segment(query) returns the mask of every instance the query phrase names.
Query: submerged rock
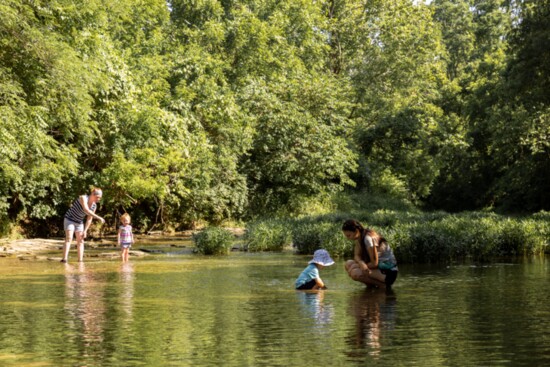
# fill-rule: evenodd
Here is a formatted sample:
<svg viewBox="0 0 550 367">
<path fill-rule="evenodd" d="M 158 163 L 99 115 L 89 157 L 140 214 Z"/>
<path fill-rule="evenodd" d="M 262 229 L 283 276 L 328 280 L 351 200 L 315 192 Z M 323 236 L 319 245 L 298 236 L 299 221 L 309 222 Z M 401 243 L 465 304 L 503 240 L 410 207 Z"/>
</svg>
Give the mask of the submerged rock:
<svg viewBox="0 0 550 367">
<path fill-rule="evenodd" d="M 148 255 L 144 252 L 139 250 L 130 250 L 129 253 L 130 256 L 141 257 L 147 256 Z"/>
<path fill-rule="evenodd" d="M 158 249 L 153 249 L 141 248 L 138 250 L 147 253 L 154 253 L 161 254 L 166 252 Z"/>
</svg>

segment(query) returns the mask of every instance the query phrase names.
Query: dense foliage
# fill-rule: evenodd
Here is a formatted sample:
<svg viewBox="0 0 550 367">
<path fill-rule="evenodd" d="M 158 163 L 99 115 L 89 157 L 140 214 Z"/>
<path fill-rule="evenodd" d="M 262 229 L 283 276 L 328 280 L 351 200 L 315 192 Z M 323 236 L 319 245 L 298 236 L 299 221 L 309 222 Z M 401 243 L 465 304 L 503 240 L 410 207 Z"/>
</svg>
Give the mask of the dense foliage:
<svg viewBox="0 0 550 367">
<path fill-rule="evenodd" d="M 388 240 L 400 263 L 448 262 L 469 260 L 473 261 L 490 261 L 507 257 L 538 255 L 550 252 L 550 213 L 542 211 L 533 215 L 514 217 L 481 211 L 450 214 L 442 211 L 428 212 L 407 209 L 381 197 L 378 202 L 360 203 L 369 196 L 361 196 L 354 194 L 359 204 L 343 207 L 337 207 L 335 212 L 327 215 L 315 215 L 288 220 L 285 224 L 285 230 L 291 233 L 293 246 L 298 254 L 312 254 L 316 249 L 323 248 L 327 249 L 331 256 L 349 258 L 353 256 L 354 244 L 345 238 L 341 230 L 342 223 L 348 218 L 357 218 L 365 226 L 376 230 Z M 279 243 L 274 235 L 281 231 L 279 221 L 265 220 L 249 224 L 250 229 L 262 227 L 264 248 L 269 248 L 271 244 Z M 348 212 L 342 210 L 353 210 Z"/>
<path fill-rule="evenodd" d="M 268 215 L 305 213 L 315 201 L 321 203 L 346 188 L 369 190 L 435 208 L 453 211 L 491 207 L 530 212 L 550 209 L 550 131 L 548 86 L 550 82 L 550 2 L 546 0 L 434 0 L 428 3 L 410 0 L 261 0 L 117 0 L 4 0 L 0 5 L 0 234 L 5 235 L 18 226 L 28 235 L 47 235 L 59 232 L 61 219 L 71 201 L 94 185 L 103 187 L 105 194 L 100 210 L 107 220 L 106 230 L 115 230 L 118 216 L 128 210 L 138 230 L 187 228 L 201 221 L 212 223 Z"/>
</svg>

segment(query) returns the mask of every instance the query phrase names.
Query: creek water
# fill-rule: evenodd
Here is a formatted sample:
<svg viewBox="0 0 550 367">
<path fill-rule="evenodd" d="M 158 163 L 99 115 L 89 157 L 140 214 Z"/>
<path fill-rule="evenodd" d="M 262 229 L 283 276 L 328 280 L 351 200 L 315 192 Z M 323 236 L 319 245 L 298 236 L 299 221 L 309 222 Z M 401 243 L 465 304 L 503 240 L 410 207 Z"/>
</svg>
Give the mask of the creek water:
<svg viewBox="0 0 550 367">
<path fill-rule="evenodd" d="M 413 365 L 432 366 L 550 366 L 550 290 L 548 257 L 472 265 L 400 265 L 400 273 L 392 292 L 369 290 L 348 278 L 343 269 L 343 259 L 320 272 L 329 289 L 313 294 L 293 290 L 293 282 L 311 257 L 287 253 L 233 253 L 228 256 L 210 257 L 188 254 L 157 254 L 123 264 L 118 260 L 87 259 L 84 263 L 65 264 L 49 261 L 24 261 L 8 258 L 0 259 L 0 366 L 304 366 L 308 365 L 347 366 L 375 364 L 379 366 Z"/>
</svg>

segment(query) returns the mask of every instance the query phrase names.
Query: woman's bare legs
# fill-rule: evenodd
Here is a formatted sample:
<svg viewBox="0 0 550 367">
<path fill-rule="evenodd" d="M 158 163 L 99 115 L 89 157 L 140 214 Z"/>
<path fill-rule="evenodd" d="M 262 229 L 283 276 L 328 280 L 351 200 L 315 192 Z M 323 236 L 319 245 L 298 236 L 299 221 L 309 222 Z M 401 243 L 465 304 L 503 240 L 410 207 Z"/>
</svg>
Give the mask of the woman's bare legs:
<svg viewBox="0 0 550 367">
<path fill-rule="evenodd" d="M 370 275 L 369 276 L 370 278 L 385 284 L 386 275 L 382 273 L 379 269 L 375 269 L 373 270 L 372 270 Z"/>
<path fill-rule="evenodd" d="M 353 260 L 348 260 L 345 264 L 346 273 L 347 272 L 351 279 L 361 282 L 367 285 L 367 286 L 372 285 L 380 287 L 385 287 L 385 275 L 381 273 L 378 269 L 373 270 L 369 275 L 361 269 L 358 263 Z"/>
<path fill-rule="evenodd" d="M 77 251 L 78 261 L 81 262 L 83 261 L 84 247 L 84 241 L 83 232 L 76 232 L 75 234 L 77 245 Z"/>
<path fill-rule="evenodd" d="M 73 230 L 66 230 L 65 233 L 65 241 L 63 249 L 63 256 L 61 261 L 63 262 L 67 262 L 70 249 L 70 246 L 73 238 L 74 232 Z"/>
</svg>

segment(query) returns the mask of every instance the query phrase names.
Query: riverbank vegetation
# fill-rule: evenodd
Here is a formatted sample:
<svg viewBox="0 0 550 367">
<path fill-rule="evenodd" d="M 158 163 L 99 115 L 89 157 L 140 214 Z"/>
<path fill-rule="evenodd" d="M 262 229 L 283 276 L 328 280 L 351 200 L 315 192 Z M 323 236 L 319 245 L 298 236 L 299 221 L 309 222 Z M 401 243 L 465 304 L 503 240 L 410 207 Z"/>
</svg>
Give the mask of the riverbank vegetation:
<svg viewBox="0 0 550 367">
<path fill-rule="evenodd" d="M 438 258 L 495 253 L 520 253 L 540 248 L 540 225 L 549 219 L 541 210 L 550 210 L 550 108 L 549 1 L 455 0 L 412 1 L 200 0 L 86 0 L 80 4 L 67 0 L 4 0 L 0 7 L 0 236 L 61 236 L 61 219 L 72 201 L 95 185 L 105 189 L 99 212 L 108 222 L 99 230 L 105 234 L 116 231 L 120 214 L 130 212 L 135 230 L 144 233 L 154 230 L 173 231 L 233 221 L 249 224 L 247 247 L 251 250 L 275 250 L 291 241 L 304 253 L 321 243 L 335 246 L 334 253 L 344 253 L 346 248 L 334 232 L 341 216 L 353 215 L 388 234 L 403 260 L 420 261 L 423 254 Z M 373 211 L 348 209 L 356 194 L 384 204 Z M 291 233 L 276 218 L 291 218 Z M 527 216 L 502 217 L 492 211 Z M 392 199 L 403 207 L 389 205 Z M 309 231 L 318 225 L 317 235 Z M 441 248 L 452 242 L 453 249 Z"/>
<path fill-rule="evenodd" d="M 193 242 L 198 253 L 205 255 L 227 255 L 232 247 L 234 240 L 234 236 L 228 231 L 219 227 L 209 227 L 193 235 Z"/>
<path fill-rule="evenodd" d="M 297 253 L 312 254 L 317 248 L 326 248 L 332 256 L 348 258 L 353 257 L 353 245 L 342 235 L 341 226 L 344 220 L 354 218 L 362 222 L 365 226 L 376 229 L 388 240 L 400 262 L 407 263 L 441 262 L 470 260 L 475 261 L 486 261 L 505 257 L 539 255 L 550 252 L 550 213 L 542 211 L 536 214 L 527 216 L 509 216 L 487 211 L 448 213 L 442 211 L 428 212 L 406 208 L 407 204 L 400 205 L 393 199 L 386 201 L 380 196 L 375 200 L 369 201 L 370 196 L 354 194 L 347 197 L 355 199 L 354 203 L 329 214 L 312 215 L 294 219 L 256 221 L 247 228 L 247 238 L 249 242 L 262 241 L 262 247 L 249 247 L 251 251 L 276 250 L 282 248 L 280 239 L 285 238 L 285 245 L 292 245 Z"/>
</svg>

